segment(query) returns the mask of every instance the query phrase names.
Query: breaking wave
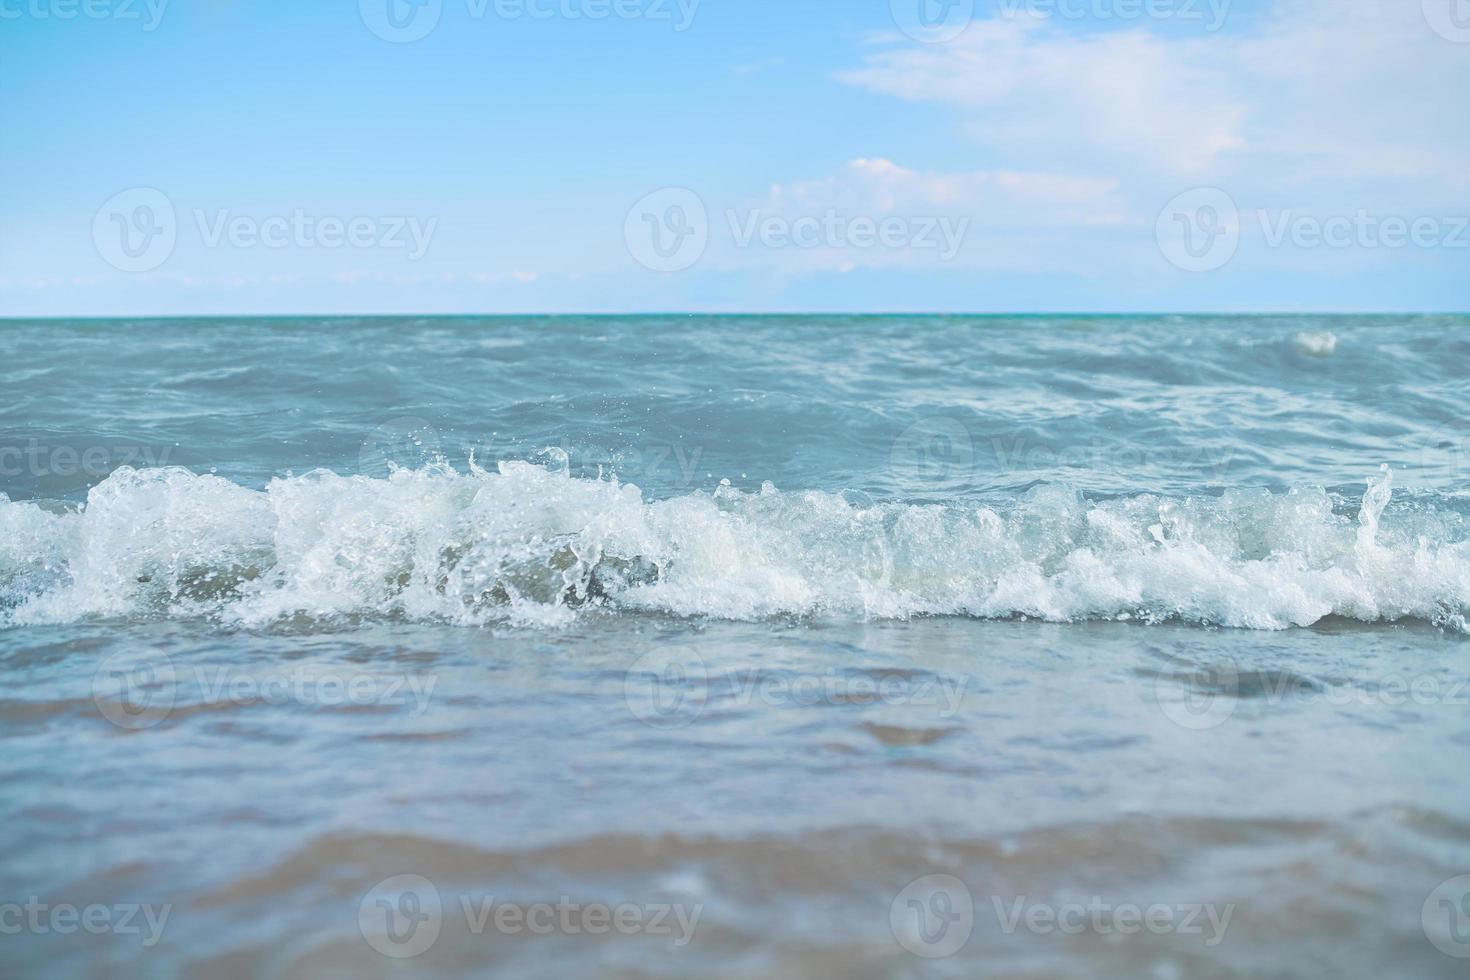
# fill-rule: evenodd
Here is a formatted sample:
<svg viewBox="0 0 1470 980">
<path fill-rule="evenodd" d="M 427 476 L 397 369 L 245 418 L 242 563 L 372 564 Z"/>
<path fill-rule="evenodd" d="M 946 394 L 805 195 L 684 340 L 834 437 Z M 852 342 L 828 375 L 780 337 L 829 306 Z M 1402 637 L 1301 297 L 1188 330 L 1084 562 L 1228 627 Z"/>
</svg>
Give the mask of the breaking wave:
<svg viewBox="0 0 1470 980">
<path fill-rule="evenodd" d="M 1091 500 L 1074 489 L 1046 484 L 1001 505 L 875 503 L 862 494 L 732 489 L 650 501 L 631 483 L 580 479 L 526 462 L 504 462 L 493 470 L 435 465 L 375 479 L 321 471 L 274 480 L 262 491 L 180 468 L 120 469 L 94 488 L 80 510 L 50 509 L 0 496 L 0 625 L 67 623 L 91 617 L 208 617 L 226 625 L 388 618 L 476 625 L 555 626 L 592 610 L 738 619 L 797 616 L 1034 618 L 1058 622 L 1105 619 L 1283 629 L 1337 616 L 1367 622 L 1416 619 L 1463 631 L 1470 602 L 1470 545 L 1459 501 L 1444 495 L 1392 495 L 1388 467 L 1370 482 L 1360 505 L 1317 487 L 1174 499 L 1145 494 Z"/>
</svg>

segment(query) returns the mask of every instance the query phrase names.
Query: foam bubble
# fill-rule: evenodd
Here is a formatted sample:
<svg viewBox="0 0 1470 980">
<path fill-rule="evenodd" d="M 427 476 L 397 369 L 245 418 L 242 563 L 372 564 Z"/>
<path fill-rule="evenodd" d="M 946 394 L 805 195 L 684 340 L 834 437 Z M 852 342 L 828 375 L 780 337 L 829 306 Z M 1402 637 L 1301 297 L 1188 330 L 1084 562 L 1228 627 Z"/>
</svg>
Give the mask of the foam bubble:
<svg viewBox="0 0 1470 980">
<path fill-rule="evenodd" d="M 1370 483 L 1358 509 L 1318 488 L 1230 491 L 1221 496 L 1177 499 L 1141 494 L 1095 501 L 1066 486 L 1044 485 L 1002 505 L 924 505 L 875 501 L 856 494 L 735 489 L 649 501 L 630 483 L 572 478 L 564 469 L 509 462 L 461 473 L 441 464 L 375 478 L 319 471 L 273 481 L 261 491 L 176 468 L 117 471 L 95 488 L 80 512 L 58 514 L 0 498 L 0 615 L 13 623 L 64 622 L 91 616 L 202 616 L 241 625 L 383 617 L 477 625 L 555 626 L 593 609 L 741 619 L 791 615 L 896 618 L 925 615 L 1174 621 L 1263 629 L 1310 625 L 1331 614 L 1368 622 L 1414 619 L 1455 626 L 1470 609 L 1470 546 L 1460 512 L 1440 497 L 1393 500 L 1388 469 Z"/>
</svg>

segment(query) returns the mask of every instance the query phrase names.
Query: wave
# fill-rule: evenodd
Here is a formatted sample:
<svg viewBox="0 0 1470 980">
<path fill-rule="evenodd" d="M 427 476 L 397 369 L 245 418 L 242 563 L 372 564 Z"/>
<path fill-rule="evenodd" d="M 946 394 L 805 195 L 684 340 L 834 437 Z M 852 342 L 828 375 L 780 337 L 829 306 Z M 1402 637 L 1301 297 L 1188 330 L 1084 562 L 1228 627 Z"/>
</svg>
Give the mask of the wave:
<svg viewBox="0 0 1470 980">
<path fill-rule="evenodd" d="M 0 625 L 63 623 L 98 617 L 206 617 L 233 626 L 387 618 L 472 625 L 561 625 L 594 611 L 748 620 L 785 616 L 1033 618 L 1061 623 L 1086 620 L 1169 621 L 1271 630 L 1310 625 L 1330 616 L 1373 622 L 1414 619 L 1464 631 L 1470 602 L 1470 547 L 1463 514 L 1444 496 L 1393 495 L 1386 465 L 1356 507 L 1321 488 L 1229 491 L 1218 497 L 1169 498 L 1142 493 L 1099 501 L 1068 487 L 1045 484 L 1001 505 L 874 502 L 861 493 L 783 492 L 768 483 L 752 493 L 723 484 L 715 491 L 650 501 L 631 483 L 573 478 L 560 468 L 513 461 L 461 472 L 441 463 L 376 479 L 321 471 L 275 479 L 260 491 L 181 468 L 119 469 L 93 489 L 81 509 L 58 512 L 0 496 Z"/>
</svg>

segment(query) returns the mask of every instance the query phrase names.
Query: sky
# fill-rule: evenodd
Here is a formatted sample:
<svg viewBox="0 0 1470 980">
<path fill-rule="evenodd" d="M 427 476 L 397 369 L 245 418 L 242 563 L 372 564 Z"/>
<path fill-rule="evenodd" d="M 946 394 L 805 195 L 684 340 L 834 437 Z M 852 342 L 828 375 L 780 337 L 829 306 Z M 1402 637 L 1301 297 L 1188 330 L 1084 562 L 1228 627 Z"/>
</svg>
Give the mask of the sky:
<svg viewBox="0 0 1470 980">
<path fill-rule="evenodd" d="M 587 312 L 1341 312 L 1470 311 L 1470 0 L 311 0 L 0 0 L 0 316 L 79 316 Z"/>
</svg>

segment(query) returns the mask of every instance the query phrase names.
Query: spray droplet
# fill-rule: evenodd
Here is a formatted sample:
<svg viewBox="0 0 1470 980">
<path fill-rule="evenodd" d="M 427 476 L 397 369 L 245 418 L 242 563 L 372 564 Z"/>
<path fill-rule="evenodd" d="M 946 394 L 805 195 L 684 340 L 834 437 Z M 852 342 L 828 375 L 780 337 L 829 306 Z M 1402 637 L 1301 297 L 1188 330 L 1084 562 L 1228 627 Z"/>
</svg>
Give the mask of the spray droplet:
<svg viewBox="0 0 1470 980">
<path fill-rule="evenodd" d="M 532 462 L 544 468 L 549 472 L 556 475 L 568 475 L 570 467 L 569 455 L 563 448 L 553 446 L 541 449 L 532 456 Z"/>
</svg>

